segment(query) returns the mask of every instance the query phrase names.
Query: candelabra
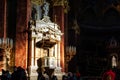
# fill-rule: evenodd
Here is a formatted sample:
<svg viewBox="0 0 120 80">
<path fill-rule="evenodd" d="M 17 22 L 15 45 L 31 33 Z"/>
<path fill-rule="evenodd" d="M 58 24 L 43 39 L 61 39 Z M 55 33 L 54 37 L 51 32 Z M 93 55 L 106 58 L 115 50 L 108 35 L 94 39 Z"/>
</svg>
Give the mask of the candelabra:
<svg viewBox="0 0 120 80">
<path fill-rule="evenodd" d="M 5 50 L 9 48 L 10 49 L 12 49 L 13 45 L 13 39 L 9 38 L 0 38 L 0 48 L 5 49 Z"/>
<path fill-rule="evenodd" d="M 13 39 L 9 38 L 0 38 L 0 48 L 4 50 L 4 52 L 2 52 L 3 54 L 2 53 L 3 57 L 3 61 L 4 69 L 8 69 L 10 58 L 11 51 L 13 47 Z"/>
<path fill-rule="evenodd" d="M 66 47 L 66 55 L 68 58 L 68 60 L 71 60 L 72 58 L 76 53 L 76 47 L 74 46 L 70 46 Z"/>
<path fill-rule="evenodd" d="M 65 54 L 66 58 L 65 56 L 66 60 L 65 59 L 66 63 L 65 65 L 66 67 L 66 72 L 68 72 L 68 65 L 70 61 L 76 53 L 76 47 L 74 46 L 67 46 L 66 49 L 66 56 Z"/>
</svg>

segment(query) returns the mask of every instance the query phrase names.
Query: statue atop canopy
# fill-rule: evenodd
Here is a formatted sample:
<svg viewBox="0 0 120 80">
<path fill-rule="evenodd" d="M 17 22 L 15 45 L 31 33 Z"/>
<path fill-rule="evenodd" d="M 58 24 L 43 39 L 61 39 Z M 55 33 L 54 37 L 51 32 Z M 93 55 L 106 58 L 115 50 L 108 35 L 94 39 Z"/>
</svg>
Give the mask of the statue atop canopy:
<svg viewBox="0 0 120 80">
<path fill-rule="evenodd" d="M 44 11 L 43 16 L 48 16 L 49 10 L 49 6 L 50 4 L 49 3 L 45 1 L 43 5 L 43 9 Z"/>
</svg>

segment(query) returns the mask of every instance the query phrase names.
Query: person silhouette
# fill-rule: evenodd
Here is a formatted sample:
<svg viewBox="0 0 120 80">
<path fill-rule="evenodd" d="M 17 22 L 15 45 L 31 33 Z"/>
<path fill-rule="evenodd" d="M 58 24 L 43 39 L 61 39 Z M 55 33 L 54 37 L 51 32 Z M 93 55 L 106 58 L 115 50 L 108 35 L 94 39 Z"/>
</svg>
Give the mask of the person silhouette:
<svg viewBox="0 0 120 80">
<path fill-rule="evenodd" d="M 116 75 L 115 72 L 112 71 L 112 69 L 110 69 L 104 73 L 102 79 L 103 80 L 115 80 Z"/>
</svg>

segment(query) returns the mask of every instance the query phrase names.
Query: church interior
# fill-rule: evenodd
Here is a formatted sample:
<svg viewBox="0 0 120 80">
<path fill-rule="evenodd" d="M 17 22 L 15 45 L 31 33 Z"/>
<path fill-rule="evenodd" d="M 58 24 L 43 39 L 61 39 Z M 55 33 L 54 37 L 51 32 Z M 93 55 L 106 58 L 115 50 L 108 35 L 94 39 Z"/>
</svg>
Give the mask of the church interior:
<svg viewBox="0 0 120 80">
<path fill-rule="evenodd" d="M 94 75 L 99 76 L 109 67 L 113 67 L 112 64 L 113 64 L 112 61 L 113 55 L 116 59 L 116 66 L 115 66 L 119 71 L 120 66 L 119 65 L 119 39 L 120 41 L 119 34 L 119 24 L 120 26 L 119 20 L 120 22 L 119 16 L 120 18 L 119 11 L 119 0 L 80 0 L 72 1 L 70 0 L 69 2 L 71 6 L 70 8 L 70 12 L 68 14 L 68 25 L 71 25 L 71 22 L 74 27 L 76 25 L 77 27 L 76 28 L 75 27 L 73 32 L 75 32 L 73 35 L 77 35 L 77 38 L 74 38 L 78 40 L 72 40 L 71 38 L 72 30 L 71 32 L 68 28 L 68 31 L 70 31 L 70 36 L 69 34 L 68 40 L 69 44 L 76 45 L 77 47 L 77 52 L 74 59 L 73 57 L 73 59 L 79 67 L 80 72 L 81 72 L 85 75 L 96 76 Z M 80 31 L 78 35 L 76 33 L 78 30 Z M 74 66 L 69 69 L 72 71 Z M 77 24 L 75 22 L 73 21 L 77 21 Z M 77 42 L 75 43 L 74 41 L 75 41 Z M 71 63 L 70 63 L 71 65 L 73 64 Z"/>
<path fill-rule="evenodd" d="M 69 72 L 80 72 L 81 76 L 93 76 L 100 77 L 103 73 L 106 70 L 110 67 L 118 71 L 120 70 L 120 35 L 120 0 L 5 0 L 1 0 L 0 7 L 0 33 L 1 31 L 0 38 L 0 69 L 4 69 L 12 71 L 14 66 L 20 66 L 28 71 L 28 75 L 30 76 L 30 80 L 34 80 L 37 75 L 37 71 L 44 72 L 42 71 L 47 70 L 50 75 L 54 70 L 57 74 L 61 73 L 61 74 Z"/>
</svg>

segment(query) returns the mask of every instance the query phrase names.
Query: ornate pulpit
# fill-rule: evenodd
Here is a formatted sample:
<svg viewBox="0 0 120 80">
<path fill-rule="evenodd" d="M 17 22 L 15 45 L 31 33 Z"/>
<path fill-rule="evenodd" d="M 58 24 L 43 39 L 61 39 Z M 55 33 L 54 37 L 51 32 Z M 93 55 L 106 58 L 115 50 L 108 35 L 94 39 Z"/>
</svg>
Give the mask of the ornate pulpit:
<svg viewBox="0 0 120 80">
<path fill-rule="evenodd" d="M 61 70 L 60 63 L 60 43 L 61 37 L 63 33 L 61 33 L 61 32 L 58 25 L 55 23 L 51 22 L 48 16 L 44 16 L 42 20 L 36 20 L 35 25 L 31 24 L 30 31 L 31 29 L 32 47 L 32 51 L 31 49 L 32 54 L 31 59 L 30 75 L 33 76 L 33 75 L 37 75 L 37 72 L 34 71 L 40 68 L 42 69 L 39 69 L 43 71 L 41 71 L 43 74 L 44 70 L 48 71 L 48 74 L 51 75 L 53 71 L 57 69 L 57 71 L 60 71 Z M 36 62 L 41 58 L 42 61 L 40 62 Z M 41 66 L 39 66 L 37 65 L 41 64 Z"/>
</svg>

